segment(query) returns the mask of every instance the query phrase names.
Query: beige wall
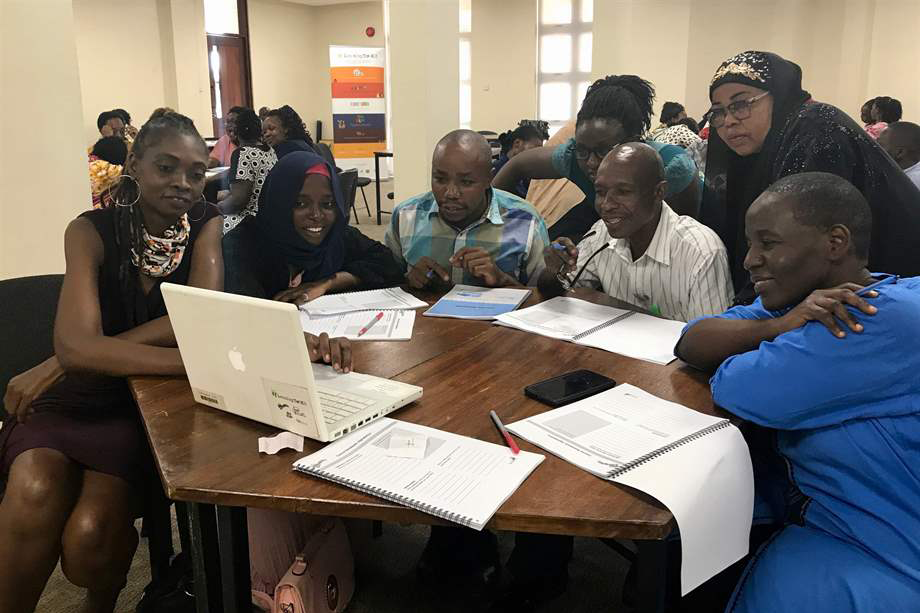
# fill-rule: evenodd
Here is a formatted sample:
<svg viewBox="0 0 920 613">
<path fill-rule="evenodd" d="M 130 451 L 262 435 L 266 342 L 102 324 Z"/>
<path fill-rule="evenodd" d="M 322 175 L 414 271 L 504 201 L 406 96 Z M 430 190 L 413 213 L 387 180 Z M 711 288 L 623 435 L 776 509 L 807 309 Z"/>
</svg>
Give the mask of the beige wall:
<svg viewBox="0 0 920 613">
<path fill-rule="evenodd" d="M 457 0 L 389 0 L 390 92 L 395 201 L 399 202 L 407 198 L 430 189 L 430 163 L 434 146 L 441 137 L 459 126 L 459 59 L 458 46 L 459 8 Z"/>
<path fill-rule="evenodd" d="M 250 43 L 253 95 L 256 108 L 264 106 L 275 108 L 288 104 L 302 116 L 312 133 L 312 121 L 314 117 L 314 89 L 317 85 L 317 59 L 315 55 L 315 7 L 278 0 L 249 0 L 249 17 Z M 322 85 L 328 88 L 328 77 Z"/>
<path fill-rule="evenodd" d="M 63 235 L 68 223 L 89 204 L 90 199 L 82 121 L 81 94 L 74 34 L 74 19 L 71 0 L 4 0 L 0 6 L 0 141 L 6 145 L 0 149 L 0 235 L 0 278 L 64 272 Z"/>
<path fill-rule="evenodd" d="M 200 0 L 73 0 L 74 29 L 83 105 L 83 132 L 86 143 L 91 145 L 99 136 L 95 121 L 99 113 L 117 107 L 128 110 L 135 125 L 139 127 L 156 107 L 169 106 L 191 117 L 204 136 L 211 135 L 210 89 L 204 29 L 203 5 Z"/>
<path fill-rule="evenodd" d="M 920 119 L 920 83 L 913 71 L 920 58 L 920 2 L 909 0 L 613 0 L 595 3 L 593 66 L 596 77 L 614 73 L 636 73 L 653 82 L 657 88 L 656 114 L 665 100 L 683 101 L 691 115 L 699 118 L 708 107 L 708 83 L 720 62 L 743 49 L 771 50 L 799 64 L 803 70 L 803 83 L 816 99 L 836 105 L 858 120 L 859 108 L 867 98 L 886 94 L 901 99 L 906 119 Z M 654 24 L 655 44 L 646 43 L 650 24 Z"/>
<path fill-rule="evenodd" d="M 124 108 L 132 114 L 132 122 L 139 127 L 154 108 L 164 105 L 163 64 L 160 48 L 161 31 L 159 27 L 158 6 L 154 0 L 129 1 L 109 0 L 73 0 L 73 9 L 76 40 L 77 60 L 81 68 L 80 80 L 83 104 L 83 129 L 86 143 L 91 144 L 100 137 L 95 123 L 99 113 L 117 107 Z M 144 24 L 144 27 L 132 27 L 124 24 Z"/>
<path fill-rule="evenodd" d="M 329 69 L 329 45 L 350 45 L 376 47 L 385 47 L 385 39 L 382 0 L 315 7 L 316 30 L 314 38 L 314 54 L 317 59 L 316 68 L 315 87 L 308 88 L 313 94 L 312 113 L 307 124 L 312 127 L 316 119 L 323 120 L 324 138 L 332 139 L 331 83 Z M 372 37 L 366 36 L 365 31 L 368 26 L 374 27 L 376 34 Z"/>
<path fill-rule="evenodd" d="M 331 138 L 332 121 L 329 67 L 329 45 L 385 46 L 382 0 L 323 6 L 311 6 L 283 0 L 249 0 L 250 41 L 252 64 L 254 105 L 275 108 L 287 103 L 300 114 L 312 135 L 317 118 L 324 123 L 324 138 Z M 365 31 L 369 25 L 376 29 L 375 37 L 367 37 Z"/>
<path fill-rule="evenodd" d="M 521 119 L 537 119 L 536 63 L 537 59 L 537 2 L 533 0 L 473 0 L 471 37 L 472 72 L 471 77 L 472 99 L 472 129 L 500 132 L 514 128 Z"/>
</svg>

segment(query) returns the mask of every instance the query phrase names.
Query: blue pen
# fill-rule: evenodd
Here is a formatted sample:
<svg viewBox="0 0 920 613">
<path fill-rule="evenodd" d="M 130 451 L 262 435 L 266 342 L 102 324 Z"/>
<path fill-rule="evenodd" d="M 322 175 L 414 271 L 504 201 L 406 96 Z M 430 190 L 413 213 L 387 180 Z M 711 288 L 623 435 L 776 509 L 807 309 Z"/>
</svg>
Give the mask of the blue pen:
<svg viewBox="0 0 920 613">
<path fill-rule="evenodd" d="M 898 275 L 889 275 L 884 278 L 864 287 L 856 292 L 855 293 L 861 296 L 866 294 L 871 291 L 876 291 L 876 288 L 882 285 L 897 281 L 899 277 Z"/>
</svg>

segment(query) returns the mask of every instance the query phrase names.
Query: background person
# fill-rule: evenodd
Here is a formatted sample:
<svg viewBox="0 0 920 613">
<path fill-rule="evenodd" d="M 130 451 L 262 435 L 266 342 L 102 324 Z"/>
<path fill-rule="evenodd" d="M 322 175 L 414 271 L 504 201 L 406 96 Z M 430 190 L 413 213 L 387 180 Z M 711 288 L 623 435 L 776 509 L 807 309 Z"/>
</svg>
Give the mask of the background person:
<svg viewBox="0 0 920 613">
<path fill-rule="evenodd" d="M 910 122 L 897 121 L 892 123 L 879 135 L 877 142 L 892 158 L 918 188 L 920 188 L 920 126 Z"/>
<path fill-rule="evenodd" d="M 544 136 L 537 128 L 529 124 L 523 124 L 513 130 L 500 134 L 498 138 L 501 145 L 501 151 L 498 157 L 493 163 L 492 169 L 493 175 L 497 174 L 508 161 L 523 151 L 543 146 Z M 529 187 L 530 181 L 525 179 L 519 182 L 512 193 L 522 198 L 526 198 Z"/>
<path fill-rule="evenodd" d="M 241 108 L 237 111 L 234 126 L 234 133 L 238 147 L 232 152 L 228 174 L 230 181 L 230 190 L 218 193 L 218 205 L 224 217 L 222 231 L 226 234 L 232 230 L 248 215 L 255 215 L 258 210 L 259 196 L 267 176 L 277 161 L 277 157 L 273 149 L 261 142 L 261 123 L 253 109 Z"/>
<path fill-rule="evenodd" d="M 224 124 L 225 132 L 217 141 L 211 151 L 209 157 L 208 164 L 210 168 L 217 167 L 225 167 L 229 166 L 232 153 L 235 151 L 239 144 L 236 135 L 236 123 L 237 115 L 244 107 L 234 106 L 228 111 L 224 117 Z"/>
</svg>

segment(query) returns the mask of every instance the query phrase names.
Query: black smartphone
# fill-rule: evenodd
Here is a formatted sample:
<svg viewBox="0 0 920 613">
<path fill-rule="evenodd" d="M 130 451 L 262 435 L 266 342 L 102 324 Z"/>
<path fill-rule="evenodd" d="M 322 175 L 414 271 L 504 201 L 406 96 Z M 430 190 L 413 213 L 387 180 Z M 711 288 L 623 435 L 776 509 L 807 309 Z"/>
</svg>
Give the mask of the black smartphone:
<svg viewBox="0 0 920 613">
<path fill-rule="evenodd" d="M 583 369 L 574 371 L 533 384 L 526 386 L 523 391 L 527 396 L 554 407 L 561 406 L 587 397 L 611 388 L 616 385 L 616 381 L 600 374 Z"/>
</svg>

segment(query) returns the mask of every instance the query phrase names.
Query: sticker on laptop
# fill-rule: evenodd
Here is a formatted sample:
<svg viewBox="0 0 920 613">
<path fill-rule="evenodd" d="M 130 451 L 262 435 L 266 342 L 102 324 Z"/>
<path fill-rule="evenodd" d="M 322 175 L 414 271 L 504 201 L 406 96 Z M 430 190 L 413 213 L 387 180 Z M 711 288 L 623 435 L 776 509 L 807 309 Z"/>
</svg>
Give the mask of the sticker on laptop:
<svg viewBox="0 0 920 613">
<path fill-rule="evenodd" d="M 218 394 L 198 388 L 192 388 L 194 397 L 197 402 L 223 410 L 226 410 L 223 397 Z"/>
<path fill-rule="evenodd" d="M 282 382 L 274 381 L 263 377 L 262 380 L 268 404 L 272 411 L 280 414 L 286 418 L 311 427 L 315 427 L 315 422 L 311 408 L 309 391 L 303 387 Z"/>
</svg>

